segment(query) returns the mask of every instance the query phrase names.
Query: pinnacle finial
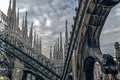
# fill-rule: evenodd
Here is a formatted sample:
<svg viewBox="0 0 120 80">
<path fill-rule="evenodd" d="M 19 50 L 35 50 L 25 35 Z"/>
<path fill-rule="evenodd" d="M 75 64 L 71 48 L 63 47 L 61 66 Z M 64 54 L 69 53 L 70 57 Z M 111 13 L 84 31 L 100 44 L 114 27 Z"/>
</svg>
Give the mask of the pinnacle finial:
<svg viewBox="0 0 120 80">
<path fill-rule="evenodd" d="M 62 32 L 60 32 L 60 49 L 62 49 Z"/>
<path fill-rule="evenodd" d="M 9 2 L 9 6 L 11 6 L 11 0 Z"/>
<path fill-rule="evenodd" d="M 58 50 L 59 52 L 59 45 L 60 47 L 59 42 L 59 36 L 58 38 L 58 43 L 57 41 L 58 47 L 57 46 Z"/>
<path fill-rule="evenodd" d="M 16 12 L 16 0 L 13 0 L 13 3 L 12 8 L 13 12 L 17 13 Z"/>
<path fill-rule="evenodd" d="M 9 2 L 9 7 L 11 10 L 11 0 Z"/>
<path fill-rule="evenodd" d="M 27 10 L 25 14 L 26 14 L 26 18 L 27 17 L 27 13 L 28 15 Z"/>
<path fill-rule="evenodd" d="M 23 15 L 22 26 L 22 30 L 24 30 L 24 17 Z"/>
<path fill-rule="evenodd" d="M 19 28 L 19 7 L 18 9 L 17 16 L 16 21 L 17 19 L 16 24 L 17 28 Z"/>
<path fill-rule="evenodd" d="M 50 45 L 50 59 L 52 59 L 52 47 Z"/>
<path fill-rule="evenodd" d="M 67 21 L 66 19 L 66 23 L 65 27 L 66 25 L 65 36 L 65 42 L 67 45 L 68 41 L 68 32 L 67 25 Z"/>
<path fill-rule="evenodd" d="M 38 44 L 39 43 L 38 40 L 38 33 L 37 35 L 37 39 L 36 37 L 37 43 Z M 37 47 L 38 47 L 38 46 L 37 45 Z"/>
<path fill-rule="evenodd" d="M 55 56 L 55 52 L 56 54 L 55 50 L 55 46 L 54 44 L 53 55 L 53 59 L 54 61 L 56 57 Z"/>
<path fill-rule="evenodd" d="M 66 19 L 66 24 L 65 25 L 67 31 L 67 24 L 68 24 Z"/>
<path fill-rule="evenodd" d="M 116 49 L 119 49 L 119 45 L 120 46 L 119 42 L 115 42 L 115 44 L 114 45 Z"/>
<path fill-rule="evenodd" d="M 27 24 L 28 26 L 27 19 L 27 11 L 25 14 L 25 28 L 24 29 L 25 33 L 24 31 L 25 35 L 24 33 L 25 37 L 29 37 L 27 36 L 28 32 L 28 28 L 27 30 L 28 27 Z"/>
<path fill-rule="evenodd" d="M 67 19 L 66 21 L 66 27 L 67 25 Z"/>
<path fill-rule="evenodd" d="M 18 10 L 17 14 L 19 17 L 19 7 Z"/>
<path fill-rule="evenodd" d="M 29 34 L 29 40 L 32 48 L 33 35 L 33 23 L 31 23 L 31 26 Z"/>
<path fill-rule="evenodd" d="M 34 49 L 36 45 L 36 29 L 34 32 Z"/>
<path fill-rule="evenodd" d="M 40 36 L 40 52 L 42 55 L 42 38 Z"/>
<path fill-rule="evenodd" d="M 10 16 L 11 12 L 11 0 L 9 2 L 8 13 L 7 11 L 7 16 Z"/>
<path fill-rule="evenodd" d="M 25 21 L 27 21 L 27 11 L 25 14 Z"/>
</svg>

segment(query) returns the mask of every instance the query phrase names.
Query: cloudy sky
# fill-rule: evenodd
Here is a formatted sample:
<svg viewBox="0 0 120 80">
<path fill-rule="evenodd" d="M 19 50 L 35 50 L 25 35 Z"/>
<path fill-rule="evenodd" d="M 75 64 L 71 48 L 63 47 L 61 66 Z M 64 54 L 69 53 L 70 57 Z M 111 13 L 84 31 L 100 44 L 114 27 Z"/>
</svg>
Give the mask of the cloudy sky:
<svg viewBox="0 0 120 80">
<path fill-rule="evenodd" d="M 72 18 L 75 14 L 74 8 L 78 5 L 77 0 L 16 0 L 17 2 L 17 8 L 19 8 L 20 14 L 20 24 L 22 20 L 22 17 L 25 13 L 27 10 L 28 14 L 29 23 L 28 21 L 29 26 L 33 21 L 34 23 L 34 30 L 36 29 L 38 34 L 42 37 L 43 51 L 44 49 L 43 54 L 49 56 L 49 48 L 50 44 L 52 46 L 54 45 L 56 41 L 58 36 L 59 36 L 59 32 L 62 32 L 63 38 L 64 41 L 65 22 L 65 20 L 68 20 L 68 26 L 70 31 L 70 27 L 72 23 L 73 25 L 73 18 Z M 114 45 L 115 41 L 116 41 L 120 42 L 120 21 L 120 4 L 119 4 L 114 8 L 113 8 L 109 16 L 108 17 L 103 29 L 101 37 L 101 48 L 104 54 L 105 53 L 114 53 Z M 6 14 L 7 12 L 9 1 L 10 0 L 0 0 L 0 10 L 1 10 Z M 21 24 L 20 25 L 21 27 Z"/>
</svg>

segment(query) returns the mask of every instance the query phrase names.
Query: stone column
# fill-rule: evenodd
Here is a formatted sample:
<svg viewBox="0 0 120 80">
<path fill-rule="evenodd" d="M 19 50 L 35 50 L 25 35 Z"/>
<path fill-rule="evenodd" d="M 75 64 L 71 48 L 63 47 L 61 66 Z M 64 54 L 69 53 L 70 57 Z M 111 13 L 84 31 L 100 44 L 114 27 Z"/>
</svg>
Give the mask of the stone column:
<svg viewBox="0 0 120 80">
<path fill-rule="evenodd" d="M 116 52 L 115 51 L 117 65 L 117 69 L 120 73 L 120 45 L 117 41 L 114 46 L 115 46 Z"/>
<path fill-rule="evenodd" d="M 22 80 L 27 80 L 27 73 L 28 72 L 24 71 L 23 72 Z"/>
<path fill-rule="evenodd" d="M 8 76 L 9 78 L 9 80 L 12 80 L 12 71 L 10 71 Z"/>
</svg>

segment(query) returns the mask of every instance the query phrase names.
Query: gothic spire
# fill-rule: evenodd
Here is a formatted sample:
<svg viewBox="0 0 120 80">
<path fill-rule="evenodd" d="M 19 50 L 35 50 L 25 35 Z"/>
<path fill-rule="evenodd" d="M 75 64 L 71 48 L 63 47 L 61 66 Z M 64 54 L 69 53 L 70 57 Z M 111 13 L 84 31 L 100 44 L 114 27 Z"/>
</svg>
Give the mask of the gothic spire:
<svg viewBox="0 0 120 80">
<path fill-rule="evenodd" d="M 24 31 L 24 17 L 23 15 L 22 26 L 22 31 Z M 24 34 L 24 33 L 23 32 L 23 34 Z"/>
<path fill-rule="evenodd" d="M 57 48 L 58 50 L 58 43 L 55 43 L 54 48 L 54 52 L 53 56 L 54 60 L 58 59 L 58 53 L 57 55 L 58 51 Z"/>
<path fill-rule="evenodd" d="M 36 42 L 36 47 L 37 51 L 39 51 L 38 47 L 39 48 L 38 44 L 39 44 L 38 38 L 38 34 L 37 33 Z"/>
<path fill-rule="evenodd" d="M 63 61 L 63 49 L 62 45 L 63 47 L 62 42 L 62 33 L 60 31 L 60 49 L 59 54 L 60 56 L 60 60 Z"/>
<path fill-rule="evenodd" d="M 54 47 L 53 51 L 54 49 L 53 56 L 53 60 L 55 60 L 55 52 L 56 54 L 55 50 L 55 46 L 54 44 Z"/>
<path fill-rule="evenodd" d="M 11 24 L 13 32 L 17 33 L 15 32 L 17 32 L 16 29 L 17 31 L 16 22 L 16 0 L 13 0 L 12 6 L 12 10 L 11 15 L 12 22 L 11 23 L 13 24 Z"/>
<path fill-rule="evenodd" d="M 50 45 L 50 58 L 52 61 L 52 47 Z"/>
<path fill-rule="evenodd" d="M 12 10 L 15 14 L 16 12 L 16 0 L 13 0 Z"/>
<path fill-rule="evenodd" d="M 32 47 L 33 35 L 33 24 L 32 22 L 30 30 L 29 35 L 30 46 Z"/>
<path fill-rule="evenodd" d="M 9 2 L 8 13 L 7 11 L 7 16 L 10 16 L 11 12 L 11 0 Z"/>
<path fill-rule="evenodd" d="M 36 29 L 34 32 L 34 49 L 36 45 Z"/>
<path fill-rule="evenodd" d="M 59 51 L 60 48 L 59 45 L 60 47 L 59 42 L 59 38 L 58 36 L 58 40 L 57 45 L 58 43 L 57 50 Z"/>
<path fill-rule="evenodd" d="M 68 42 L 68 32 L 67 25 L 67 21 L 66 19 L 65 27 L 66 31 L 65 29 L 65 38 L 64 51 L 64 61 L 67 55 Z"/>
<path fill-rule="evenodd" d="M 62 49 L 62 33 L 60 31 L 60 49 Z"/>
<path fill-rule="evenodd" d="M 39 46 L 40 50 L 40 54 L 42 54 L 42 38 L 40 36 L 40 41 Z"/>
<path fill-rule="evenodd" d="M 67 25 L 67 21 L 66 19 L 66 24 L 65 25 L 66 29 L 65 36 L 65 44 L 68 44 L 68 32 Z"/>
<path fill-rule="evenodd" d="M 16 21 L 17 19 L 16 23 L 16 27 L 19 28 L 19 7 L 18 9 L 17 16 Z"/>
<path fill-rule="evenodd" d="M 25 38 L 29 37 L 27 35 L 28 31 L 27 26 L 27 11 L 25 14 L 25 18 L 23 31 L 24 38 Z"/>
<path fill-rule="evenodd" d="M 11 19 L 10 21 L 11 17 L 11 0 L 9 2 L 8 12 L 7 10 L 7 16 L 8 18 L 7 23 L 11 31 L 11 27 L 12 29 L 10 22 L 11 24 Z"/>
<path fill-rule="evenodd" d="M 27 13 L 26 11 L 25 18 L 25 35 L 27 38 L 27 31 L 28 33 L 27 26 Z"/>
</svg>

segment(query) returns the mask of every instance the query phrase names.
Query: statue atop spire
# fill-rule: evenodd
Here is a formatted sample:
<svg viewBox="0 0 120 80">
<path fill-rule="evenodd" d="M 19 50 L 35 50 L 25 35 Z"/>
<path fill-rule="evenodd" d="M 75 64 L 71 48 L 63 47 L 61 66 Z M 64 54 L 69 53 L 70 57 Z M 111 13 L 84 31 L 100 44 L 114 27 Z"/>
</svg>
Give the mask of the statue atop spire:
<svg viewBox="0 0 120 80">
<path fill-rule="evenodd" d="M 62 33 L 60 31 L 60 49 L 62 49 Z"/>
<path fill-rule="evenodd" d="M 13 0 L 12 10 L 14 14 L 15 12 L 16 14 L 16 0 Z"/>
<path fill-rule="evenodd" d="M 25 14 L 25 25 L 24 29 L 25 33 L 24 31 L 25 34 L 24 34 L 26 38 L 27 36 L 28 31 L 27 26 L 28 28 L 27 23 L 27 11 Z"/>
<path fill-rule="evenodd" d="M 66 21 L 65 28 L 66 26 L 65 35 L 65 43 L 68 43 L 68 34 L 67 23 L 67 19 Z"/>
<path fill-rule="evenodd" d="M 33 35 L 33 24 L 32 22 L 30 30 L 29 35 L 30 46 L 32 47 Z"/>
<path fill-rule="evenodd" d="M 11 0 L 9 1 L 9 5 L 7 13 L 8 20 L 7 21 L 7 25 L 10 27 L 6 28 L 10 30 L 8 30 L 10 34 L 12 30 L 11 27 L 12 29 L 11 24 Z"/>
<path fill-rule="evenodd" d="M 53 60 L 55 60 L 56 62 L 56 59 L 58 63 L 62 64 L 63 62 L 63 53 L 62 40 L 62 33 L 60 31 L 60 35 L 57 40 L 57 41 L 54 46 L 53 56 Z M 51 52 L 50 51 L 50 53 L 51 53 Z M 50 56 L 51 56 L 51 55 L 50 54 Z"/>
<path fill-rule="evenodd" d="M 53 51 L 53 60 L 56 60 L 57 58 L 57 49 L 58 45 L 59 44 L 55 43 Z"/>
<path fill-rule="evenodd" d="M 59 52 L 60 56 L 60 60 L 63 61 L 63 51 L 62 38 L 62 33 L 60 31 L 60 51 Z"/>
<path fill-rule="evenodd" d="M 60 48 L 59 41 L 59 36 L 58 38 L 58 42 L 57 43 L 58 45 L 57 48 L 58 53 Z"/>
<path fill-rule="evenodd" d="M 22 31 L 24 28 L 24 17 L 23 15 L 22 26 Z"/>
<path fill-rule="evenodd" d="M 11 0 L 9 2 L 8 13 L 7 11 L 7 16 L 10 16 L 11 14 Z"/>
<path fill-rule="evenodd" d="M 19 7 L 18 9 L 16 21 L 16 25 L 18 31 L 19 29 Z"/>
<path fill-rule="evenodd" d="M 67 25 L 67 21 L 66 19 L 65 26 L 65 37 L 64 50 L 64 62 L 65 60 L 65 59 L 67 55 L 68 42 L 68 30 Z"/>
<path fill-rule="evenodd" d="M 50 45 L 50 58 L 52 61 L 52 47 Z"/>
<path fill-rule="evenodd" d="M 23 33 L 22 34 L 24 38 L 24 29 L 25 25 L 24 20 L 25 22 L 24 17 L 23 15 L 22 26 L 22 31 Z"/>
<path fill-rule="evenodd" d="M 10 16 L 10 26 L 13 33 L 14 33 L 18 32 L 15 30 L 17 30 L 16 23 L 16 0 L 13 0 L 12 7 L 12 9 L 10 13 L 11 13 Z"/>
<path fill-rule="evenodd" d="M 26 40 L 28 37 L 27 33 L 28 35 L 27 23 L 27 11 L 25 14 L 25 19 L 23 19 L 23 23 L 22 28 L 23 32 L 23 36 Z"/>
<path fill-rule="evenodd" d="M 42 38 L 40 36 L 40 41 L 39 46 L 40 50 L 40 54 L 42 54 Z"/>
<path fill-rule="evenodd" d="M 38 38 L 38 34 L 35 35 L 37 35 L 36 40 L 36 45 L 35 47 L 38 53 L 39 50 L 39 43 Z"/>
<path fill-rule="evenodd" d="M 34 48 L 37 48 L 35 47 L 36 45 L 36 29 L 34 32 Z"/>
<path fill-rule="evenodd" d="M 55 46 L 54 44 L 53 55 L 53 60 L 55 60 Z"/>
</svg>

